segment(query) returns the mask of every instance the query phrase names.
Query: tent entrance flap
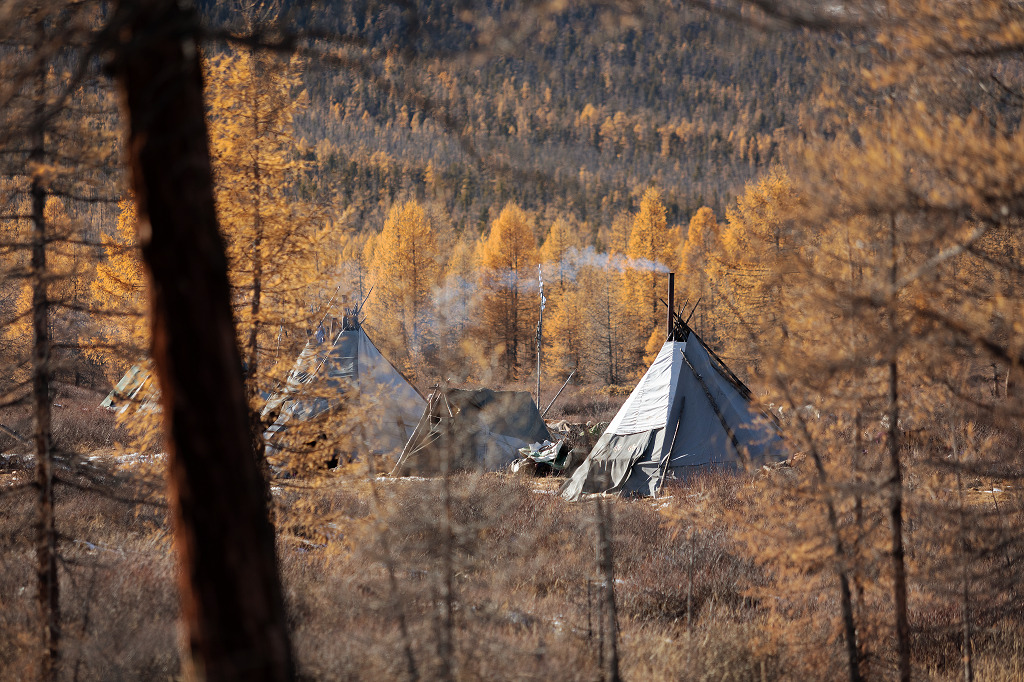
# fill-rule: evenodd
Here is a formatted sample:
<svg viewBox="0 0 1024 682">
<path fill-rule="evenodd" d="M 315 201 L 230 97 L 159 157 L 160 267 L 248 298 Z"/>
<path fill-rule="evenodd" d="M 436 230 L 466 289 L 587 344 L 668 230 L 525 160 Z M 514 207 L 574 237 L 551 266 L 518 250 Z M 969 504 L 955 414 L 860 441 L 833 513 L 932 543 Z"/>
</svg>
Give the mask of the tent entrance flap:
<svg viewBox="0 0 1024 682">
<path fill-rule="evenodd" d="M 627 472 L 627 476 L 621 485 L 621 493 L 625 496 L 655 496 L 660 485 L 664 470 L 664 460 L 669 455 L 664 452 L 667 429 L 660 429 L 653 432 L 650 444 L 634 462 Z"/>
<path fill-rule="evenodd" d="M 622 488 L 635 463 L 643 458 L 650 459 L 652 451 L 656 448 L 660 451 L 663 440 L 664 428 L 653 431 L 644 431 L 639 433 L 624 435 L 605 433 L 598 442 L 589 457 L 562 488 L 559 492 L 568 499 L 576 499 L 582 494 L 600 492 L 614 492 Z"/>
</svg>

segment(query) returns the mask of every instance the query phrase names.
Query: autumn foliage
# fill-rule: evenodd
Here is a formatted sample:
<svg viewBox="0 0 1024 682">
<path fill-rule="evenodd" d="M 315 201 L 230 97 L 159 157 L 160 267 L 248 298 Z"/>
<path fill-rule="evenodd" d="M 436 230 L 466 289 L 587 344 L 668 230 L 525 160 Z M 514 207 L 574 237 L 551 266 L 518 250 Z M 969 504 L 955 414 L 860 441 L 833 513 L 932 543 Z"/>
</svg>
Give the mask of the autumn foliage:
<svg viewBox="0 0 1024 682">
<path fill-rule="evenodd" d="M 1021 118 L 1024 18 L 1014 2 L 934 4 L 897 1 L 822 9 L 809 3 L 714 3 L 715 15 L 694 7 L 482 4 L 461 11 L 419 2 L 364 13 L 360 6 L 314 7 L 265 22 L 249 7 L 241 24 L 221 3 L 199 3 L 215 40 L 201 48 L 213 195 L 227 261 L 231 311 L 250 409 L 278 387 L 319 324 L 352 309 L 383 354 L 423 392 L 440 383 L 539 390 L 541 408 L 570 376 L 574 377 L 552 416 L 604 422 L 666 341 L 667 273 L 676 273 L 676 309 L 752 391 L 752 400 L 779 422 L 793 459 L 736 477 L 698 475 L 669 489 L 671 500 L 614 503 L 627 669 L 632 677 L 703 679 L 939 679 L 1019 676 L 1021 629 L 1021 437 L 1024 294 L 1024 129 Z M 589 517 L 526 483 L 486 476 L 377 485 L 380 460 L 360 459 L 328 474 L 315 462 L 273 494 L 299 657 L 311 677 L 429 677 L 598 677 L 603 648 L 587 589 L 595 588 Z M 110 49 L 86 50 L 81 73 L 66 64 L 107 15 L 79 4 L 25 27 L 73 32 L 49 53 L 10 30 L 3 61 L 12 77 L 0 97 L 0 365 L 10 380 L 0 393 L 5 475 L 27 446 L 29 377 L 46 377 L 31 395 L 60 414 L 68 394 L 85 416 L 127 368 L 150 359 L 149 290 L 137 250 L 150 234 L 120 167 L 122 126 L 97 63 Z M 113 633 L 134 632 L 110 608 L 118 589 L 84 539 L 108 539 L 147 559 L 137 573 L 122 567 L 130 589 L 154 594 L 161 631 L 141 638 L 148 663 L 114 659 L 125 677 L 173 676 L 173 598 L 166 595 L 168 527 L 153 498 L 98 507 L 119 519 L 111 535 L 76 494 L 57 498 L 74 626 L 88 633 L 93 587 L 106 598 L 96 611 Z M 60 436 L 59 485 L 79 491 L 94 478 L 133 493 L 130 467 L 108 473 Z M 3 503 L 0 524 L 16 565 L 30 521 L 18 505 Z M 145 438 L 121 438 L 119 457 L 162 450 L 152 414 L 132 421 Z M 359 416 L 349 404 L 316 439 L 358 438 Z M 22 566 L 0 581 L 0 601 L 24 610 Z M 0 659 L 26 661 L 33 646 L 21 635 L 0 637 Z M 4 636 L 28 628 L 20 615 L 1 622 Z M 82 670 L 104 670 L 102 657 L 85 651 Z M 262 449 L 262 423 L 249 419 L 254 451 Z M 30 485 L 12 474 L 12 500 Z M 138 537 L 128 520 L 141 518 L 149 535 Z M 51 350 L 31 355 L 44 335 Z"/>
</svg>

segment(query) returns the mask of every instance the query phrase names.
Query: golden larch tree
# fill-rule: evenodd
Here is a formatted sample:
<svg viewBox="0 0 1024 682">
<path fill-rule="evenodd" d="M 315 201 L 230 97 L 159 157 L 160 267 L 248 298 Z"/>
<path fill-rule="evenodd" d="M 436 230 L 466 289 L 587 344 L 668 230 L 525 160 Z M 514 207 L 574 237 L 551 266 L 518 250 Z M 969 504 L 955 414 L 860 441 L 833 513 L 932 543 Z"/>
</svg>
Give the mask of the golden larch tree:
<svg viewBox="0 0 1024 682">
<path fill-rule="evenodd" d="M 629 317 L 623 309 L 622 278 L 616 270 L 596 265 L 588 265 L 580 268 L 577 281 L 584 317 L 583 352 L 586 359 L 585 376 L 590 380 L 599 380 L 609 384 L 618 384 L 626 379 L 627 368 L 632 360 L 631 345 L 635 345 L 634 331 L 628 321 Z"/>
<path fill-rule="evenodd" d="M 45 204 L 44 217 L 54 236 L 51 253 L 48 258 L 48 266 L 54 279 L 49 290 L 55 303 L 66 306 L 72 310 L 79 310 L 84 307 L 93 263 L 91 258 L 87 258 L 80 237 L 76 230 L 81 227 L 74 224 L 67 212 L 63 201 L 59 197 L 49 196 Z"/>
<path fill-rule="evenodd" d="M 545 322 L 545 335 L 548 341 L 544 356 L 544 362 L 546 370 L 559 379 L 567 377 L 573 370 L 577 370 L 577 382 L 589 375 L 585 340 L 587 333 L 586 302 L 583 295 L 574 284 L 563 292 L 549 317 Z"/>
<path fill-rule="evenodd" d="M 415 200 L 392 206 L 381 232 L 375 240 L 374 258 L 370 266 L 373 292 L 367 305 L 372 314 L 373 324 L 384 332 L 383 343 L 396 353 L 395 358 L 405 360 L 417 354 L 431 335 L 430 324 L 433 294 L 441 275 L 438 250 L 438 235 L 424 206 Z"/>
<path fill-rule="evenodd" d="M 531 217 L 515 203 L 508 203 L 492 224 L 489 236 L 483 246 L 481 255 L 483 296 L 482 335 L 493 349 L 500 349 L 503 357 L 506 377 L 511 378 L 515 376 L 533 337 L 533 327 L 538 315 L 536 278 L 538 257 Z"/>
<path fill-rule="evenodd" d="M 580 246 L 580 241 L 578 233 L 568 221 L 560 217 L 551 224 L 541 249 L 541 255 L 545 273 L 546 287 L 549 292 L 548 297 L 555 303 L 569 285 L 576 266 L 569 259 L 571 250 Z"/>
<path fill-rule="evenodd" d="M 701 207 L 691 218 L 681 250 L 679 264 L 678 291 L 679 299 L 684 302 L 689 302 L 690 306 L 697 306 L 690 324 L 708 341 L 716 339 L 714 329 L 717 299 L 710 261 L 718 249 L 718 223 L 712 210 L 708 207 Z"/>
<path fill-rule="evenodd" d="M 598 233 L 598 240 L 603 250 L 610 254 L 625 254 L 628 247 L 632 223 L 632 219 L 628 212 L 623 211 L 617 214 L 613 219 L 610 225 L 601 228 Z"/>
<path fill-rule="evenodd" d="M 670 259 L 669 240 L 665 208 L 659 190 L 651 186 L 643 195 L 638 213 L 634 216 L 626 254 L 630 260 L 623 274 L 623 303 L 636 327 L 632 351 L 638 361 L 649 338 L 659 323 L 658 309 L 659 299 L 665 294 L 661 290 L 663 279 L 659 273 L 668 271 L 665 265 Z"/>
<path fill-rule="evenodd" d="M 795 246 L 788 237 L 788 217 L 796 211 L 801 202 L 787 173 L 779 167 L 757 181 L 749 183 L 735 205 L 727 211 L 727 225 L 721 235 L 721 246 L 713 263 L 713 277 L 720 286 L 719 292 L 725 297 L 724 303 L 729 309 L 729 314 L 723 316 L 723 342 L 728 341 L 726 351 L 730 356 L 750 362 L 753 358 L 746 341 L 752 333 L 766 339 L 778 330 L 777 322 L 783 302 L 783 287 L 779 278 L 781 265 L 793 252 Z"/>
<path fill-rule="evenodd" d="M 471 374 L 476 364 L 484 358 L 480 353 L 480 346 L 469 332 L 474 326 L 479 294 L 478 282 L 480 265 L 480 238 L 474 231 L 466 230 L 459 236 L 452 235 L 450 248 L 446 251 L 444 272 L 437 290 L 434 313 L 438 337 L 428 370 L 440 377 L 463 380 Z"/>
<path fill-rule="evenodd" d="M 344 235 L 338 255 L 338 261 L 333 269 L 340 282 L 339 294 L 360 303 L 369 291 L 370 265 L 373 255 L 373 245 L 376 235 L 369 232 L 351 232 Z"/>
<path fill-rule="evenodd" d="M 136 222 L 136 208 L 134 198 L 129 196 L 118 202 L 119 212 L 113 235 L 102 235 L 104 258 L 97 264 L 96 275 L 89 284 L 89 289 L 96 327 L 91 339 L 81 339 L 86 355 L 103 366 L 109 380 L 115 381 L 122 375 L 129 364 L 148 348 L 149 331 L 144 316 L 146 301 L 143 267 L 137 251 Z"/>
<path fill-rule="evenodd" d="M 0 210 L 5 217 L 0 223 L 0 270 L 3 274 L 4 285 L 0 289 L 0 346 L 4 361 L 20 366 L 24 361 L 25 350 L 31 342 L 31 313 L 32 289 L 27 276 L 29 265 L 28 249 L 24 248 L 27 234 L 31 228 L 28 220 L 20 217 L 28 214 L 30 207 L 20 183 L 3 177 L 0 181 Z"/>
<path fill-rule="evenodd" d="M 320 274 L 316 255 L 323 220 L 317 209 L 304 200 L 298 186 L 303 169 L 293 125 L 294 116 L 306 103 L 305 94 L 300 91 L 296 65 L 271 54 L 242 51 L 211 60 L 209 86 L 211 148 L 214 164 L 218 213 L 227 244 L 235 308 L 243 359 L 247 366 L 249 397 L 255 404 L 261 391 L 273 388 L 275 377 L 293 360 L 293 346 L 306 341 L 299 331 L 308 326 L 309 304 L 319 291 Z M 295 341 L 283 347 L 276 341 L 284 336 Z"/>
<path fill-rule="evenodd" d="M 643 368 L 649 367 L 653 363 L 667 339 L 667 330 L 666 325 L 657 324 L 649 335 L 643 350 Z"/>
</svg>

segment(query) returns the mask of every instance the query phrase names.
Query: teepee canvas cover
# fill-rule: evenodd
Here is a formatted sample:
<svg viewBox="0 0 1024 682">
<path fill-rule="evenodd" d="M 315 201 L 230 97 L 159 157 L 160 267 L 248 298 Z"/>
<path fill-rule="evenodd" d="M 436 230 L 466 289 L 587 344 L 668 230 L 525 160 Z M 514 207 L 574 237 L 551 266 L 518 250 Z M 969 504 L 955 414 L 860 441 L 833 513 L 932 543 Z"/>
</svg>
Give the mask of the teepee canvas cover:
<svg viewBox="0 0 1024 682">
<path fill-rule="evenodd" d="M 342 404 L 358 406 L 353 411 L 354 418 L 361 419 L 362 438 L 370 451 L 378 453 L 397 452 L 405 443 L 415 427 L 426 404 L 421 395 L 383 356 L 367 336 L 355 315 L 345 315 L 339 331 L 335 332 L 321 325 L 300 354 L 293 369 L 289 372 L 285 387 L 269 398 L 261 414 L 265 420 L 276 418 L 263 436 L 273 448 L 277 435 L 286 429 L 292 420 L 309 421 Z"/>
<path fill-rule="evenodd" d="M 676 338 L 665 343 L 654 362 L 625 402 L 587 458 L 560 491 L 565 499 L 576 500 L 584 493 L 607 492 L 647 496 L 655 495 L 666 477 L 682 478 L 702 467 L 719 466 L 736 467 L 748 462 L 785 459 L 782 440 L 774 421 L 750 404 L 749 392 L 718 358 L 706 348 L 698 336 L 687 328 Z"/>
<path fill-rule="evenodd" d="M 519 449 L 552 438 L 530 394 L 525 392 L 451 389 L 439 389 L 429 395 L 427 407 L 393 470 L 392 475 L 427 475 L 440 473 L 445 465 L 450 470 L 472 470 L 495 471 L 505 467 L 519 456 Z"/>
</svg>

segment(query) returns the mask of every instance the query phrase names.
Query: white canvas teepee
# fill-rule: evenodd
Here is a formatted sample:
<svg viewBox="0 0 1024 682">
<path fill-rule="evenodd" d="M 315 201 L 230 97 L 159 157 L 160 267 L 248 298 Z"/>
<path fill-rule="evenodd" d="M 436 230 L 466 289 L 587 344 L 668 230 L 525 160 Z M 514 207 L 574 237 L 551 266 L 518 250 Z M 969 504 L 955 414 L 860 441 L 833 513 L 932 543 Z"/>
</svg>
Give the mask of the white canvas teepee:
<svg viewBox="0 0 1024 682">
<path fill-rule="evenodd" d="M 355 419 L 360 419 L 362 439 L 368 451 L 379 453 L 398 452 L 409 438 L 426 406 L 426 401 L 395 367 L 387 361 L 365 333 L 355 313 L 344 316 L 337 331 L 321 325 L 300 354 L 282 389 L 269 398 L 261 414 L 264 420 L 275 419 L 264 435 L 272 449 L 276 439 L 294 420 L 308 421 L 343 403 L 351 408 Z"/>
<path fill-rule="evenodd" d="M 780 460 L 786 456 L 782 439 L 774 420 L 751 405 L 749 391 L 703 343 L 697 335 L 684 326 L 676 338 L 665 343 L 654 362 L 625 402 L 587 458 L 560 491 L 566 499 L 575 500 L 585 493 L 620 492 L 625 495 L 654 496 L 667 477 L 683 478 L 702 467 L 736 467 L 744 464 Z"/>
</svg>

